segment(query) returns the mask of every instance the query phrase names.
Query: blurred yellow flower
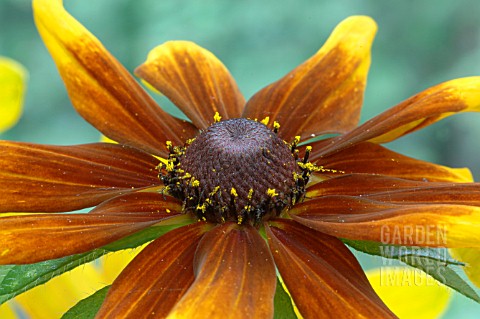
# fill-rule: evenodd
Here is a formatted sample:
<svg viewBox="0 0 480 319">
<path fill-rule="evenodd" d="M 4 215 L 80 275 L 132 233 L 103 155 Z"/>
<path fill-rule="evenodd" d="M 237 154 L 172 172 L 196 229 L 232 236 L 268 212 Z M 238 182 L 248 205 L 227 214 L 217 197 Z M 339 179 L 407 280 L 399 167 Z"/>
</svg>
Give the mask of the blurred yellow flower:
<svg viewBox="0 0 480 319">
<path fill-rule="evenodd" d="M 28 74 L 25 68 L 17 62 L 11 59 L 0 56 L 0 133 L 4 132 L 16 124 L 21 115 Z"/>
<path fill-rule="evenodd" d="M 421 270 L 402 266 L 389 266 L 367 270 L 366 275 L 375 291 L 389 308 L 401 319 L 430 319 L 439 318 L 448 307 L 451 297 L 451 290 L 434 279 Z"/>
</svg>

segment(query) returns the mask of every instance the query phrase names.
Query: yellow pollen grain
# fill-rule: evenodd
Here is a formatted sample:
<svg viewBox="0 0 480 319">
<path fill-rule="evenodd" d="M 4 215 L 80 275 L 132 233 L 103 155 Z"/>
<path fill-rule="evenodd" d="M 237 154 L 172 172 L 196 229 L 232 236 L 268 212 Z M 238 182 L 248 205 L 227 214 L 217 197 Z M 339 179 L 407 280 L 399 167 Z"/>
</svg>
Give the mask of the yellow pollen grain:
<svg viewBox="0 0 480 319">
<path fill-rule="evenodd" d="M 274 129 L 277 130 L 280 128 L 280 124 L 276 121 L 274 121 L 273 126 Z"/>
<path fill-rule="evenodd" d="M 200 204 L 202 205 L 197 205 L 196 210 L 199 210 L 203 212 L 201 213 L 205 213 L 206 209 L 206 204 L 204 203 Z"/>
<path fill-rule="evenodd" d="M 237 224 L 240 225 L 241 225 L 243 220 L 243 216 L 239 215 L 238 217 L 237 215 Z"/>
<path fill-rule="evenodd" d="M 249 189 L 249 192 L 247 197 L 250 201 L 253 197 L 253 194 L 254 190 L 252 189 L 253 188 Z"/>
<path fill-rule="evenodd" d="M 222 117 L 220 115 L 218 112 L 215 112 L 214 118 L 213 118 L 215 123 L 220 121 Z"/>
<path fill-rule="evenodd" d="M 238 197 L 238 194 L 235 188 L 232 187 L 230 193 L 232 196 L 237 197 Z"/>
<path fill-rule="evenodd" d="M 299 162 L 298 164 L 300 168 L 310 171 L 329 171 L 331 172 L 335 170 L 324 169 L 321 167 L 319 167 L 309 162 L 305 163 L 303 163 Z"/>
<path fill-rule="evenodd" d="M 171 213 L 171 210 L 170 209 L 166 209 L 167 214 L 168 213 Z"/>
<path fill-rule="evenodd" d="M 172 161 L 169 161 L 166 165 L 166 167 L 165 167 L 168 172 L 172 172 L 174 169 L 174 165 Z"/>
<path fill-rule="evenodd" d="M 270 119 L 268 116 L 266 117 L 265 118 L 261 120 L 261 123 L 265 125 L 268 125 Z"/>
<path fill-rule="evenodd" d="M 193 180 L 191 183 L 192 187 L 199 187 L 200 186 L 200 182 L 197 180 Z"/>
<path fill-rule="evenodd" d="M 311 152 L 312 150 L 312 146 L 307 146 L 306 148 L 306 152 Z"/>
<path fill-rule="evenodd" d="M 267 193 L 267 195 L 271 197 L 278 196 L 278 194 L 275 189 L 271 189 L 269 188 L 266 193 Z"/>
<path fill-rule="evenodd" d="M 298 136 L 295 136 L 294 141 L 295 144 L 298 144 L 300 142 L 300 138 L 302 137 Z"/>
<path fill-rule="evenodd" d="M 213 196 L 219 191 L 220 187 L 221 186 L 216 186 L 213 191 L 208 195 L 211 197 Z"/>
<path fill-rule="evenodd" d="M 325 172 L 336 173 L 345 174 L 345 171 L 333 169 L 329 169 L 325 168 L 322 166 L 318 167 L 317 166 L 317 171 Z"/>
<path fill-rule="evenodd" d="M 184 179 L 187 179 L 192 178 L 191 174 L 187 172 L 187 173 L 180 178 Z"/>
</svg>

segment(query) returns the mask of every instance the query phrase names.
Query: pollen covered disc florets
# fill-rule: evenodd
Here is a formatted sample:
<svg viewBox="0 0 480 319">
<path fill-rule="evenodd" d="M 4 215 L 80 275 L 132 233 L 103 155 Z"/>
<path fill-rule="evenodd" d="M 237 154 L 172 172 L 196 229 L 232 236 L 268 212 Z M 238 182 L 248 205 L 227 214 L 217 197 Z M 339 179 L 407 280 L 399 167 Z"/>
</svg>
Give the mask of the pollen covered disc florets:
<svg viewBox="0 0 480 319">
<path fill-rule="evenodd" d="M 235 221 L 239 223 L 256 223 L 263 219 L 278 215 L 285 208 L 298 201 L 304 192 L 304 187 L 308 179 L 302 168 L 292 145 L 285 142 L 273 131 L 261 122 L 241 118 L 216 122 L 183 147 L 168 146 L 170 150 L 170 157 L 161 172 L 161 177 L 170 193 L 183 201 L 185 210 L 195 212 L 200 219 L 220 223 L 226 221 Z"/>
</svg>

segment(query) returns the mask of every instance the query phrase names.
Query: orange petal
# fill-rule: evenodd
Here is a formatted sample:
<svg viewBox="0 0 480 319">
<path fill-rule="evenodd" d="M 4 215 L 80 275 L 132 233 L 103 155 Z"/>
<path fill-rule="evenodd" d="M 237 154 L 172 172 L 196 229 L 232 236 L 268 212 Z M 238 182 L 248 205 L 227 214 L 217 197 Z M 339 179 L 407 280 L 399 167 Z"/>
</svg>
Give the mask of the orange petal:
<svg viewBox="0 0 480 319">
<path fill-rule="evenodd" d="M 19 212 L 25 211 L 34 212 L 57 212 L 70 211 L 95 205 L 107 199 L 123 193 L 135 191 L 138 189 L 161 184 L 157 176 L 156 166 L 159 162 L 153 156 L 132 148 L 114 144 L 102 143 L 68 146 L 53 146 L 3 141 L 0 145 L 0 182 L 4 187 L 0 187 L 0 212 L 14 211 Z"/>
<path fill-rule="evenodd" d="M 355 317 L 370 318 L 395 318 L 394 314 L 388 309 L 376 294 L 367 279 L 362 269 L 353 255 L 340 240 L 315 231 L 290 220 L 274 220 L 266 228 L 268 241 L 280 273 L 301 315 L 306 318 L 334 318 L 341 314 L 355 314 Z"/>
<path fill-rule="evenodd" d="M 312 143 L 313 151 L 310 157 L 310 161 L 327 169 L 339 171 L 343 173 L 360 173 L 377 174 L 414 180 L 434 181 L 439 182 L 469 182 L 473 181 L 472 175 L 468 169 L 456 169 L 418 160 L 399 154 L 381 146 L 373 143 L 366 142 L 355 145 L 344 150 L 322 158 L 315 153 L 325 142 Z"/>
<path fill-rule="evenodd" d="M 213 123 L 215 112 L 225 119 L 240 117 L 245 104 L 244 98 L 240 92 L 235 81 L 225 66 L 210 52 L 191 42 L 185 41 L 171 41 L 156 47 L 149 54 L 146 62 L 136 69 L 135 73 L 165 95 L 187 115 L 198 128 L 204 129 Z"/>
<path fill-rule="evenodd" d="M 364 196 L 370 199 L 384 201 L 392 203 L 409 204 L 434 203 L 439 204 L 452 204 L 463 205 L 480 206 L 480 183 L 452 184 L 429 183 L 426 187 L 418 188 L 411 188 L 387 191 Z"/>
<path fill-rule="evenodd" d="M 275 268 L 272 257 L 265 242 L 256 229 L 251 226 L 242 226 L 232 223 L 225 223 L 208 232 L 202 239 L 197 250 L 195 258 L 195 270 L 196 278 L 194 283 L 172 311 L 168 318 L 269 318 L 273 316 L 273 301 L 276 284 Z"/>
<path fill-rule="evenodd" d="M 172 308 L 194 281 L 193 262 L 196 248 L 201 237 L 209 228 L 208 224 L 200 223 L 195 223 L 171 231 L 149 244 L 124 270 L 114 282 L 108 293 L 96 318 L 143 318 L 150 317 L 162 318 L 166 317 Z"/>
<path fill-rule="evenodd" d="M 324 156 L 352 146 L 364 141 L 370 141 L 376 143 L 383 143 L 391 141 L 409 133 L 413 132 L 449 116 L 459 112 L 476 112 L 480 111 L 480 77 L 468 77 L 445 82 L 430 88 L 412 97 L 380 114 L 357 128 L 343 135 L 333 138 L 330 144 L 322 149 L 317 155 Z"/>
<path fill-rule="evenodd" d="M 299 134 L 302 138 L 324 133 L 339 132 L 345 132 L 354 128 L 358 123 L 365 85 L 370 62 L 370 49 L 376 30 L 376 24 L 371 18 L 363 16 L 354 16 L 345 20 L 338 25 L 322 48 L 312 57 L 278 81 L 266 87 L 253 96 L 247 104 L 243 117 L 261 119 L 267 116 L 281 124 L 279 134 L 284 140 L 289 140 Z"/>
<path fill-rule="evenodd" d="M 310 218 L 314 219 L 319 218 L 320 215 L 333 215 L 337 216 L 341 214 L 359 214 L 370 213 L 398 207 L 397 204 L 378 201 L 358 196 L 336 195 L 328 195 L 312 199 L 307 202 L 300 203 L 294 206 L 289 212 L 291 214 L 297 215 L 303 218 Z"/>
<path fill-rule="evenodd" d="M 13 216 L 0 218 L 0 264 L 20 264 L 37 262 L 89 251 L 107 244 L 152 225 L 165 218 L 170 217 L 168 213 L 153 213 L 133 214 L 129 213 L 105 214 L 98 213 L 96 214 L 58 214 Z"/>
<path fill-rule="evenodd" d="M 357 174 L 349 174 L 325 180 L 307 188 L 306 198 L 311 199 L 316 199 L 327 196 L 338 195 L 360 196 L 372 200 L 394 203 L 405 204 L 420 204 L 424 203 L 468 205 L 475 206 L 480 206 L 480 183 L 463 183 L 429 182 L 414 181 L 379 175 Z"/>
<path fill-rule="evenodd" d="M 363 196 L 370 194 L 381 193 L 395 190 L 428 187 L 432 185 L 432 183 L 402 179 L 379 175 L 363 174 L 346 174 L 319 182 L 307 188 L 306 198 L 313 198 L 330 195 L 340 195 Z"/>
<path fill-rule="evenodd" d="M 94 208 L 90 213 L 94 213 L 101 212 L 102 214 L 115 213 L 138 213 L 145 212 L 166 213 L 172 216 L 176 215 L 182 212 L 182 202 L 171 196 L 165 194 L 153 192 L 136 192 L 118 196 L 102 203 Z"/>
<path fill-rule="evenodd" d="M 409 246 L 440 247 L 480 247 L 480 208 L 471 206 L 439 204 L 411 205 L 397 205 L 357 198 L 353 198 L 349 203 L 360 202 L 352 206 L 351 213 L 347 213 L 348 201 L 339 201 L 338 214 L 326 214 L 322 204 L 322 197 L 296 205 L 290 212 L 293 219 L 304 225 L 333 236 L 357 240 L 367 240 L 390 244 Z M 356 207 L 361 207 L 359 211 L 354 211 Z"/>
<path fill-rule="evenodd" d="M 96 38 L 77 21 L 64 10 L 61 0 L 33 0 L 35 23 L 60 72 L 70 97 L 77 111 L 89 122 L 108 137 L 120 143 L 134 146 L 156 155 L 168 155 L 164 144 L 168 139 L 178 145 L 183 145 L 185 139 L 193 137 L 197 131 L 191 124 L 174 118 L 160 109 L 153 99 L 146 93 L 121 64 L 110 54 Z"/>
</svg>

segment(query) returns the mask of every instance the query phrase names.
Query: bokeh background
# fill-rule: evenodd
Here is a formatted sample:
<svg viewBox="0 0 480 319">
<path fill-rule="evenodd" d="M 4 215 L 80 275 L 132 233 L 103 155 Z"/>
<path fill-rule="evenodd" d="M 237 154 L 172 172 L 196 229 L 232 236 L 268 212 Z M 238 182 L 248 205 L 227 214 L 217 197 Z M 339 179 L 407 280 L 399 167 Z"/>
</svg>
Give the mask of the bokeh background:
<svg viewBox="0 0 480 319">
<path fill-rule="evenodd" d="M 236 79 L 245 96 L 249 97 L 262 87 L 276 80 L 309 57 L 320 47 L 336 24 L 349 15 L 364 14 L 372 16 L 380 27 L 373 47 L 372 64 L 367 87 L 362 117 L 364 121 L 416 93 L 433 85 L 450 79 L 480 74 L 480 2 L 476 0 L 338 0 L 334 1 L 318 0 L 225 1 L 219 0 L 130 0 L 65 0 L 66 7 L 131 71 L 145 60 L 147 52 L 157 45 L 169 40 L 191 40 L 210 50 L 224 62 Z M 76 114 L 72 107 L 54 64 L 40 39 L 33 23 L 30 0 L 0 0 L 0 54 L 18 60 L 28 69 L 30 76 L 23 117 L 15 128 L 0 135 L 2 139 L 58 144 L 71 144 L 92 142 L 99 140 L 99 133 Z M 461 114 L 387 145 L 393 149 L 417 158 L 455 167 L 470 167 L 476 179 L 480 181 L 480 114 Z M 444 318 L 477 318 L 480 305 L 456 295 Z M 174 111 L 169 101 L 157 96 L 159 103 L 164 107 Z M 361 261 L 367 268 L 373 263 L 367 258 Z"/>
</svg>

